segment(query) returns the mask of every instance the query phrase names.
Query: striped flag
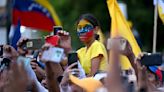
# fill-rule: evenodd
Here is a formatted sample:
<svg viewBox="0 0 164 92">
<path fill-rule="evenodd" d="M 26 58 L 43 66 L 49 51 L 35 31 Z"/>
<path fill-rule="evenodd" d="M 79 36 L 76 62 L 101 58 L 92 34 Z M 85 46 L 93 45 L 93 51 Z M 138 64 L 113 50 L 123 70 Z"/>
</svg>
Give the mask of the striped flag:
<svg viewBox="0 0 164 92">
<path fill-rule="evenodd" d="M 12 13 L 13 17 L 12 24 L 16 25 L 18 20 L 20 20 L 22 26 L 30 27 L 33 28 L 43 30 L 50 32 L 53 30 L 53 26 L 57 25 L 61 25 L 60 21 L 58 17 L 50 3 L 46 0 L 14 0 L 13 7 L 13 15 Z"/>
</svg>

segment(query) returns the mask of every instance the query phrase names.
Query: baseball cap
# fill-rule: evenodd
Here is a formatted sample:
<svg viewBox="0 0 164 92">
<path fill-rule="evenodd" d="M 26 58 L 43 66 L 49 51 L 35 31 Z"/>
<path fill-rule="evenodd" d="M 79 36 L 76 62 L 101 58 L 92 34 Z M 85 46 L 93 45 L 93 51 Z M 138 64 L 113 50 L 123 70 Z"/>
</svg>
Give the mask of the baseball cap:
<svg viewBox="0 0 164 92">
<path fill-rule="evenodd" d="M 81 79 L 80 79 L 76 77 L 71 74 L 70 73 L 69 77 L 71 81 L 72 82 L 85 90 L 87 91 L 85 92 L 94 92 L 99 88 L 103 86 L 103 85 L 100 81 L 93 78 L 94 77 L 89 77 Z"/>
</svg>

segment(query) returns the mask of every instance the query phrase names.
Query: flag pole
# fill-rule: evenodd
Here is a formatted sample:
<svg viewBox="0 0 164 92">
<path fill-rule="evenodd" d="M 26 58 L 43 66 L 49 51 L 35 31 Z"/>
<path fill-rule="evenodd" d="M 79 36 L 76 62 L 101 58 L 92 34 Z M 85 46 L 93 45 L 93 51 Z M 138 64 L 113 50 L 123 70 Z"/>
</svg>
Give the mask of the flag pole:
<svg viewBox="0 0 164 92">
<path fill-rule="evenodd" d="M 156 52 L 156 48 L 157 36 L 157 26 L 158 12 L 158 0 L 157 1 L 155 5 L 154 12 L 154 27 L 153 40 L 153 51 L 151 52 L 155 53 Z"/>
</svg>

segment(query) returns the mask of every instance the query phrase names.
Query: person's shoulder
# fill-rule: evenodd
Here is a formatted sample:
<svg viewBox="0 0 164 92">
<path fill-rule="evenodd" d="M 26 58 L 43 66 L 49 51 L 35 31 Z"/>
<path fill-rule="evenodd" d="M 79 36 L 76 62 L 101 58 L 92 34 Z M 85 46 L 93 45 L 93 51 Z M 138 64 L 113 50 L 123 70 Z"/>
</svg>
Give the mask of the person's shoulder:
<svg viewBox="0 0 164 92">
<path fill-rule="evenodd" d="M 104 47 L 104 44 L 96 40 L 95 40 L 93 44 L 93 46 L 99 46 Z"/>
<path fill-rule="evenodd" d="M 77 53 L 84 51 L 86 47 L 81 47 L 81 48 L 77 50 Z"/>
</svg>

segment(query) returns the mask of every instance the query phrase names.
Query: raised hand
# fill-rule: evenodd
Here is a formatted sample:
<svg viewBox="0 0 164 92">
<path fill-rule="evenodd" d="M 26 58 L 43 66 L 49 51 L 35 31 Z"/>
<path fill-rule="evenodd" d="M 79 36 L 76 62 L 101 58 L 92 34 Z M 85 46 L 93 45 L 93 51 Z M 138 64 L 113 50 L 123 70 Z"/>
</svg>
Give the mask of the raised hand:
<svg viewBox="0 0 164 92">
<path fill-rule="evenodd" d="M 120 53 L 118 49 L 119 48 L 118 44 L 114 44 L 114 47 L 116 48 L 112 49 L 111 48 L 110 55 L 111 60 L 110 58 L 111 61 L 109 63 L 108 75 L 106 81 L 106 89 L 107 87 L 108 91 L 115 92 L 127 92 L 123 90 L 123 85 L 121 81 L 121 76 L 120 75 L 121 71 L 119 66 L 120 64 L 119 65 L 119 60 L 120 56 L 119 58 Z"/>
<path fill-rule="evenodd" d="M 139 91 L 137 92 L 141 92 L 141 90 L 142 90 L 150 92 L 148 90 L 149 86 L 148 88 L 148 82 L 147 71 L 146 67 L 141 65 L 140 61 L 144 54 L 142 53 L 141 53 L 138 55 L 139 56 L 135 58 L 135 64 L 137 68 L 137 72 L 136 70 L 137 74 L 137 82 L 138 86 L 137 84 L 138 88 L 137 90 Z"/>
<path fill-rule="evenodd" d="M 69 33 L 65 31 L 58 31 L 57 35 L 60 37 L 60 47 L 64 48 L 65 52 L 67 53 L 72 50 L 71 43 L 71 38 Z"/>
<path fill-rule="evenodd" d="M 11 65 L 8 75 L 9 77 L 9 83 L 5 89 L 5 91 L 3 92 L 25 92 L 27 89 L 27 87 L 29 83 L 27 82 L 30 82 L 28 78 L 27 74 L 24 68 L 23 64 L 18 65 L 16 62 L 13 62 Z"/>
<path fill-rule="evenodd" d="M 25 56 L 25 55 L 27 52 L 28 51 L 23 48 L 23 45 L 27 43 L 28 39 L 26 38 L 20 38 L 18 42 L 17 41 L 17 45 L 18 49 L 17 50 L 20 55 Z"/>
<path fill-rule="evenodd" d="M 120 45 L 118 49 L 120 50 L 118 50 L 120 54 L 121 54 L 127 57 L 129 60 L 131 64 L 135 71 L 136 76 L 137 74 L 137 68 L 134 62 L 135 58 L 135 56 L 133 52 L 132 48 L 129 42 L 127 41 L 129 40 L 127 40 L 122 37 L 118 37 L 113 39 L 120 40 L 121 40 L 121 39 L 125 41 L 126 42 L 125 49 L 124 47 L 121 51 L 120 48 Z M 119 45 L 121 44 L 117 43 L 117 45 Z"/>
<path fill-rule="evenodd" d="M 18 53 L 17 52 L 12 46 L 8 45 L 4 45 L 3 48 L 3 57 L 8 58 L 12 61 L 16 61 L 18 56 Z"/>
<path fill-rule="evenodd" d="M 38 79 L 38 80 L 42 80 L 43 79 L 45 75 L 45 71 L 40 67 L 39 66 L 36 62 L 38 61 L 34 60 L 31 60 L 30 65 L 31 63 L 31 66 L 35 73 Z"/>
<path fill-rule="evenodd" d="M 58 80 L 57 82 L 57 78 L 63 74 L 63 71 L 61 66 L 60 65 L 60 64 L 55 63 L 47 61 L 45 64 L 46 64 L 46 74 L 48 86 L 49 92 L 60 92 L 59 85 Z"/>
<path fill-rule="evenodd" d="M 113 40 L 112 45 L 115 45 L 111 47 L 113 48 L 112 49 L 116 48 L 115 46 L 118 46 L 117 49 L 121 52 L 119 53 L 122 54 L 128 57 L 132 55 L 134 55 L 132 48 L 130 44 L 127 39 L 126 39 L 122 37 L 116 37 L 111 39 Z M 125 42 L 125 46 L 123 46 L 124 44 Z M 120 45 L 121 45 L 121 46 L 120 47 Z"/>
<path fill-rule="evenodd" d="M 67 67 L 63 74 L 63 78 L 60 84 L 61 86 L 64 85 L 68 84 L 69 78 L 69 74 L 71 74 L 71 72 L 79 72 L 81 70 L 77 69 L 72 69 L 72 68 L 79 63 L 76 63 L 78 62 L 74 63 Z"/>
</svg>

